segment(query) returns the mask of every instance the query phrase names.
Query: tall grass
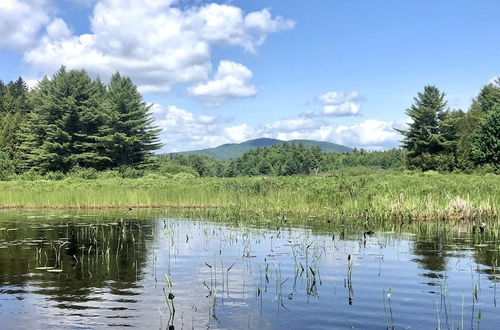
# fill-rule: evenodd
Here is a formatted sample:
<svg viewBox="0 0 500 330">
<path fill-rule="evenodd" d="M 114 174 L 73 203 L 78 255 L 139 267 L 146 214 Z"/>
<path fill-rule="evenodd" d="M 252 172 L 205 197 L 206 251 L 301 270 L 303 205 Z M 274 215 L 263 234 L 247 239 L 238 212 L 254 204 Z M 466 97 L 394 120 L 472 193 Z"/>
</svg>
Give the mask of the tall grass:
<svg viewBox="0 0 500 330">
<path fill-rule="evenodd" d="M 70 178 L 58 181 L 18 181 L 0 182 L 0 208 L 59 208 L 63 209 L 136 208 L 163 208 L 200 209 L 206 212 L 221 213 L 235 217 L 242 215 L 299 216 L 315 219 L 353 218 L 366 219 L 428 220 L 433 219 L 451 220 L 455 219 L 478 220 L 498 219 L 500 200 L 500 175 L 479 175 L 424 173 L 401 173 L 386 171 L 358 173 L 341 172 L 327 176 L 307 177 L 201 178 L 163 178 L 159 176 L 131 179 L 116 178 L 93 180 Z"/>
</svg>

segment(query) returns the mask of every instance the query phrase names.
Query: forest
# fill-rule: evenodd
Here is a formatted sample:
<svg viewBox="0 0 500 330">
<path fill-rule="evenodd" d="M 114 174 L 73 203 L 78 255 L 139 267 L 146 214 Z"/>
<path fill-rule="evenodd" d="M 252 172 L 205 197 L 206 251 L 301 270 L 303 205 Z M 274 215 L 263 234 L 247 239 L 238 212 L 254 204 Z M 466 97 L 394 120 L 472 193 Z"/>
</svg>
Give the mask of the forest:
<svg viewBox="0 0 500 330">
<path fill-rule="evenodd" d="M 156 154 L 162 145 L 159 139 L 159 129 L 155 127 L 150 108 L 131 79 L 115 73 L 107 85 L 98 78 L 92 79 L 85 70 L 70 70 L 62 68 L 51 77 L 44 77 L 35 88 L 29 89 L 21 77 L 6 84 L 0 81 L 0 179 L 45 177 L 51 179 L 63 178 L 70 175 L 94 178 L 100 173 L 106 172 L 108 176 L 139 177 L 152 173 L 163 175 L 175 175 L 181 173 L 185 175 L 212 177 L 314 175 L 351 167 L 359 167 L 419 171 L 500 173 L 500 80 L 496 80 L 483 87 L 466 111 L 447 107 L 446 94 L 430 84 L 417 94 L 411 107 L 405 111 L 411 121 L 405 130 L 399 130 L 403 138 L 401 148 L 382 151 L 368 151 L 358 149 L 346 154 L 322 152 L 321 148 L 287 144 L 250 150 L 239 157 L 223 160 L 198 155 Z"/>
</svg>

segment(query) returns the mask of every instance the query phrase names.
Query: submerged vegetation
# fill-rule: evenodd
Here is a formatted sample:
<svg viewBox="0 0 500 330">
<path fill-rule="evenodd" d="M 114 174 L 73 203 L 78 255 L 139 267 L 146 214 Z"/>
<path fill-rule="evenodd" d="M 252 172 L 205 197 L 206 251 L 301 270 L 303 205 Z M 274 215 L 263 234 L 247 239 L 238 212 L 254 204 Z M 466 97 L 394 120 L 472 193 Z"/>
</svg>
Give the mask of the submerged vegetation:
<svg viewBox="0 0 500 330">
<path fill-rule="evenodd" d="M 498 275 L 499 240 L 498 231 L 475 232 L 471 230 L 461 231 L 441 222 L 386 222 L 377 224 L 361 222 L 346 226 L 339 222 L 309 222 L 305 219 L 285 221 L 277 217 L 244 225 L 231 220 L 192 220 L 166 217 L 162 210 L 104 211 L 34 211 L 4 210 L 0 213 L 0 285 L 4 299 L 14 302 L 0 310 L 3 324 L 8 328 L 14 325 L 41 322 L 51 325 L 87 325 L 95 321 L 102 325 L 172 328 L 201 328 L 209 326 L 227 328 L 260 327 L 261 323 L 273 328 L 308 327 L 318 324 L 317 328 L 369 327 L 408 328 L 412 326 L 457 329 L 489 327 L 495 324 Z M 14 311 L 39 305 L 57 308 L 59 313 L 47 313 L 44 308 L 36 308 L 22 319 Z M 408 304 L 420 312 L 407 313 Z M 366 231 L 367 225 L 375 231 Z"/>
</svg>

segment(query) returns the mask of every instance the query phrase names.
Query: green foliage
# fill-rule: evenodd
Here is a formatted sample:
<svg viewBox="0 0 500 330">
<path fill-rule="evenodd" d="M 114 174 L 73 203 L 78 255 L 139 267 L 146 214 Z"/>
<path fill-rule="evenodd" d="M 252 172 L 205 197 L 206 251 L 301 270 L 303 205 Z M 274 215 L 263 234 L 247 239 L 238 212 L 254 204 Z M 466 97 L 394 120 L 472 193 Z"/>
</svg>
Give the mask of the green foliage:
<svg viewBox="0 0 500 330">
<path fill-rule="evenodd" d="M 45 179 L 48 180 L 58 181 L 62 180 L 66 178 L 66 176 L 64 173 L 60 172 L 47 172 L 44 176 Z"/>
<path fill-rule="evenodd" d="M 18 167 L 20 153 L 19 146 L 22 142 L 19 135 L 19 130 L 22 124 L 25 122 L 27 115 L 31 110 L 31 104 L 29 100 L 29 91 L 27 85 L 20 76 L 16 81 L 12 81 L 5 85 L 0 81 L 0 151 L 6 152 L 12 161 L 15 167 Z"/>
<path fill-rule="evenodd" d="M 40 82 L 39 87 L 34 93 L 34 108 L 23 131 L 24 142 L 23 149 L 26 155 L 26 164 L 28 168 L 33 168 L 43 173 L 50 171 L 68 172 L 74 167 L 92 167 L 102 169 L 108 167 L 111 161 L 103 152 L 98 143 L 101 136 L 100 127 L 105 123 L 106 119 L 102 106 L 103 99 L 105 94 L 105 86 L 98 80 L 92 80 L 84 70 L 66 70 L 63 66 L 50 80 L 46 78 Z"/>
<path fill-rule="evenodd" d="M 90 180 L 96 179 L 99 177 L 99 173 L 96 169 L 92 168 L 74 168 L 71 174 L 72 177 L 81 178 L 81 179 Z M 104 173 L 106 172 L 101 172 Z"/>
<path fill-rule="evenodd" d="M 2 151 L 0 151 L 0 180 L 7 180 L 11 177 L 14 172 L 14 164 L 7 153 Z"/>
<path fill-rule="evenodd" d="M 458 124 L 457 161 L 458 168 L 464 171 L 470 172 L 477 166 L 484 166 L 484 161 L 488 158 L 484 158 L 478 154 L 479 148 L 473 145 L 478 136 L 482 134 L 477 131 L 485 129 L 480 127 L 484 117 L 493 111 L 496 107 L 500 106 L 500 82 L 497 78 L 495 81 L 483 87 L 474 100 L 469 110 Z M 473 156 L 473 149 L 476 150 Z"/>
<path fill-rule="evenodd" d="M 58 171 L 66 173 L 75 167 L 102 170 L 122 166 L 138 166 L 144 163 L 153 150 L 158 148 L 158 130 L 151 126 L 152 121 L 149 110 L 130 79 L 115 74 L 107 87 L 98 79 L 91 79 L 84 70 L 67 70 L 63 67 L 50 79 L 44 78 L 32 93 L 33 110 L 29 113 L 27 122 L 21 126 L 21 138 L 23 142 L 20 150 L 24 156 L 24 169 L 33 169 L 42 173 Z"/>
<path fill-rule="evenodd" d="M 419 93 L 414 99 L 414 104 L 405 112 L 412 120 L 408 130 L 399 130 L 403 136 L 403 146 L 407 151 L 407 164 L 410 169 L 418 169 L 427 170 L 438 169 L 437 165 L 433 167 L 430 155 L 441 153 L 454 154 L 456 145 L 456 133 L 454 127 L 454 122 L 458 116 L 450 112 L 445 111 L 446 105 L 445 94 L 434 86 L 425 86 L 423 92 Z"/>
<path fill-rule="evenodd" d="M 284 144 L 282 145 L 274 145 L 270 147 L 254 149 L 245 153 L 240 157 L 231 160 L 226 171 L 226 176 L 235 176 L 242 175 L 246 176 L 257 175 L 273 175 L 282 176 L 302 174 L 305 175 L 318 172 L 322 155 L 320 147 L 312 147 L 308 148 L 301 144 Z"/>
<path fill-rule="evenodd" d="M 136 87 L 129 78 L 121 77 L 119 73 L 115 73 L 112 77 L 108 87 L 107 97 L 105 102 L 106 110 L 109 116 L 108 126 L 102 129 L 107 135 L 101 140 L 106 154 L 112 161 L 112 167 L 129 166 L 136 166 L 144 163 L 146 159 L 152 152 L 162 146 L 159 142 L 158 133 L 161 131 L 152 125 L 153 119 L 149 111 L 150 107 L 143 102 L 141 94 L 138 92 Z"/>
<path fill-rule="evenodd" d="M 383 151 L 368 152 L 361 149 L 346 154 L 321 152 L 318 147 L 308 147 L 298 144 L 287 144 L 283 145 L 275 145 L 270 147 L 253 149 L 239 157 L 229 160 L 220 160 L 213 158 L 196 155 L 187 155 L 175 154 L 155 156 L 149 170 L 160 174 L 191 173 L 197 176 L 227 177 L 244 176 L 278 176 L 301 175 L 313 175 L 350 167 L 357 167 L 391 169 L 403 169 L 404 154 L 402 150 L 394 149 Z"/>
<path fill-rule="evenodd" d="M 366 152 L 368 151 L 354 149 L 354 151 L 347 154 L 324 154 L 323 157 L 320 168 L 321 172 L 326 172 L 345 168 L 358 167 L 365 167 L 387 169 L 396 169 L 400 170 L 404 168 L 404 152 L 399 149 L 392 149 L 385 151 L 380 151 Z"/>
<path fill-rule="evenodd" d="M 22 78 L 5 84 L 0 82 L 0 176 L 9 177 L 18 174 L 18 178 L 24 180 L 36 180 L 40 178 L 36 173 L 45 174 L 45 179 L 58 180 L 68 175 L 73 178 L 88 179 L 113 178 L 137 178 L 151 173 L 167 179 L 175 176 L 204 177 L 316 175 L 351 168 L 355 172 L 364 168 L 403 169 L 430 171 L 499 172 L 499 131 L 500 83 L 499 79 L 483 87 L 467 112 L 447 109 L 444 93 L 434 86 L 427 86 L 414 98 L 414 103 L 406 112 L 412 121 L 407 130 L 400 130 L 403 136 L 402 149 L 368 152 L 325 142 L 306 140 L 293 140 L 288 143 L 280 140 L 265 138 L 180 154 L 154 156 L 153 151 L 159 148 L 159 130 L 154 126 L 150 109 L 131 80 L 116 73 L 106 86 L 98 79 L 93 79 L 83 70 L 67 70 L 63 67 L 50 78 L 43 78 L 35 89 L 29 90 Z M 227 159 L 216 159 L 205 155 Z"/>
<path fill-rule="evenodd" d="M 201 209 L 210 216 L 229 215 L 232 221 L 252 221 L 255 216 L 284 219 L 295 216 L 312 221 L 309 217 L 334 221 L 371 221 L 394 219 L 407 221 L 437 219 L 478 220 L 497 219 L 500 202 L 500 176 L 489 174 L 485 175 L 453 173 L 442 174 L 434 171 L 408 173 L 355 167 L 336 171 L 323 176 L 251 177 L 227 178 L 199 178 L 190 174 L 180 173 L 171 178 L 155 175 L 136 179 L 78 180 L 47 181 L 42 180 L 34 182 L 12 181 L 0 183 L 1 198 L 0 207 L 101 208 L 118 208 L 123 210 L 127 205 L 133 208 L 147 207 L 185 208 L 187 215 Z"/>
<path fill-rule="evenodd" d="M 472 149 L 471 154 L 472 158 L 476 164 L 483 165 L 489 164 L 497 170 L 495 171 L 500 171 L 500 104 L 497 104 L 483 117 L 476 132 L 475 133 L 472 138 Z"/>
<path fill-rule="evenodd" d="M 478 166 L 490 165 L 497 169 L 499 160 L 499 123 L 498 114 L 500 107 L 500 81 L 498 80 L 483 87 L 473 102 L 468 112 L 445 110 L 446 104 L 443 93 L 433 86 L 426 86 L 423 93 L 419 93 L 414 103 L 407 113 L 413 121 L 408 130 L 400 130 L 404 137 L 403 146 L 407 152 L 406 166 L 410 169 L 445 171 L 461 170 L 467 172 L 471 172 Z"/>
<path fill-rule="evenodd" d="M 190 173 L 194 175 L 198 176 L 198 172 L 191 166 L 187 165 L 183 165 L 175 161 L 171 160 L 166 160 L 160 161 L 156 160 L 156 163 L 154 167 L 154 172 L 163 175 L 170 174 L 175 175 L 173 174 L 184 173 Z"/>
<path fill-rule="evenodd" d="M 284 141 L 276 139 L 266 138 L 260 138 L 238 143 L 225 144 L 214 148 L 175 153 L 177 155 L 182 155 L 186 156 L 191 155 L 196 155 L 204 157 L 209 157 L 224 160 L 240 157 L 245 153 L 253 149 L 260 148 L 269 147 L 274 145 L 279 146 L 285 144 L 301 144 L 307 147 L 311 147 L 315 146 L 320 147 L 323 152 L 348 153 L 353 150 L 348 147 L 330 142 L 310 140 L 298 140 Z"/>
<path fill-rule="evenodd" d="M 19 181 L 27 181 L 31 182 L 33 181 L 42 180 L 43 178 L 40 174 L 32 170 L 28 170 L 18 175 L 15 179 Z"/>
<path fill-rule="evenodd" d="M 132 179 L 135 178 L 139 178 L 143 176 L 144 175 L 144 171 L 128 166 L 123 166 L 118 169 L 118 171 L 119 173 L 122 178 L 128 178 Z"/>
</svg>

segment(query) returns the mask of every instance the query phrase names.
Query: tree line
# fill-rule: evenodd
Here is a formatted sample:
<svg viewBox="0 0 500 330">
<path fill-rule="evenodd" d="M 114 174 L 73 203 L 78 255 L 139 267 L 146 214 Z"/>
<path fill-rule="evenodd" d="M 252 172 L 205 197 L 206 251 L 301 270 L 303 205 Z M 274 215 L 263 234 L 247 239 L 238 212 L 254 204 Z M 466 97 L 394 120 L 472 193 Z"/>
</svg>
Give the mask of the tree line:
<svg viewBox="0 0 500 330">
<path fill-rule="evenodd" d="M 322 152 L 319 147 L 307 147 L 302 144 L 290 144 L 286 144 L 253 149 L 238 157 L 228 160 L 220 160 L 206 156 L 177 154 L 159 155 L 154 157 L 153 170 L 161 174 L 186 172 L 198 176 L 227 177 L 265 175 L 276 176 L 301 175 L 308 175 L 324 173 L 350 167 L 368 167 L 399 170 L 404 169 L 404 151 L 400 149 L 393 149 L 385 151 L 377 151 L 369 152 L 362 149 L 355 149 L 351 152 L 346 154 Z"/>
<path fill-rule="evenodd" d="M 144 102 L 136 87 L 129 78 L 123 77 L 118 73 L 114 74 L 106 86 L 99 78 L 92 79 L 85 70 L 69 70 L 63 67 L 50 78 L 45 77 L 31 91 L 21 77 L 6 84 L 0 83 L 0 171 L 3 165 L 5 171 L 8 166 L 12 172 L 35 171 L 40 173 L 55 172 L 67 173 L 77 168 L 91 168 L 102 170 L 124 166 L 138 167 L 146 165 L 153 151 L 161 147 L 158 136 L 159 130 L 154 127 L 149 105 Z"/>
<path fill-rule="evenodd" d="M 493 172 L 500 172 L 500 78 L 483 87 L 473 101 L 468 111 L 458 110 L 452 110 L 447 107 L 446 95 L 435 86 L 426 86 L 414 99 L 414 103 L 405 113 L 412 119 L 407 130 L 400 130 L 403 136 L 402 146 L 406 151 L 405 163 L 408 169 L 446 171 L 452 171 L 456 170 L 469 172 L 479 168 L 488 169 Z"/>
<path fill-rule="evenodd" d="M 227 177 L 261 175 L 306 175 L 323 173 L 347 167 L 375 167 L 384 169 L 409 170 L 461 171 L 470 172 L 478 169 L 498 173 L 500 169 L 500 80 L 496 80 L 482 88 L 467 111 L 451 109 L 447 106 L 446 94 L 434 86 L 426 86 L 414 99 L 414 104 L 405 111 L 411 120 L 408 127 L 399 131 L 403 137 L 401 149 L 370 152 L 356 149 L 349 154 L 325 153 L 318 147 L 290 144 L 254 149 L 228 161 L 195 155 L 186 156 L 177 154 L 163 155 L 153 154 L 161 146 L 158 135 L 160 130 L 154 126 L 149 105 L 144 102 L 142 96 L 130 79 L 115 73 L 106 85 L 98 78 L 92 79 L 85 70 L 69 70 L 62 66 L 51 78 L 44 77 L 35 88 L 29 89 L 21 77 L 4 85 L 0 80 L 0 179 L 15 173 L 35 172 L 43 175 L 47 173 L 68 173 L 84 169 L 99 171 L 119 169 L 135 177 L 148 172 L 164 174 L 188 173 L 198 176 Z"/>
</svg>

